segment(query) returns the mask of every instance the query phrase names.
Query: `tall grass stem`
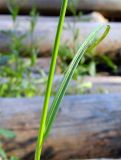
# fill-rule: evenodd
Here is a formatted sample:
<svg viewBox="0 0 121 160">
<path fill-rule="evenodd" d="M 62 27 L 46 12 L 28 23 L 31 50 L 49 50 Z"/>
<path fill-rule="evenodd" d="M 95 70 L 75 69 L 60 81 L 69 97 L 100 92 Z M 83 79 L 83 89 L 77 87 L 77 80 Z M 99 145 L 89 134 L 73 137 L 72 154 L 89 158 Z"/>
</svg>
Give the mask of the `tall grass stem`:
<svg viewBox="0 0 121 160">
<path fill-rule="evenodd" d="M 54 46 L 53 50 L 51 63 L 50 68 L 48 79 L 46 91 L 45 96 L 43 108 L 42 115 L 41 113 L 40 126 L 38 135 L 37 146 L 36 144 L 35 160 L 40 160 L 41 158 L 42 147 L 43 143 L 43 139 L 45 131 L 45 127 L 47 115 L 48 109 L 51 93 L 52 88 L 52 84 L 54 76 L 55 69 L 57 58 L 60 42 L 61 36 L 62 31 L 65 17 L 68 1 L 69 0 L 63 0 L 62 6 L 61 9 L 59 21 L 57 29 L 56 36 L 54 44 Z"/>
</svg>

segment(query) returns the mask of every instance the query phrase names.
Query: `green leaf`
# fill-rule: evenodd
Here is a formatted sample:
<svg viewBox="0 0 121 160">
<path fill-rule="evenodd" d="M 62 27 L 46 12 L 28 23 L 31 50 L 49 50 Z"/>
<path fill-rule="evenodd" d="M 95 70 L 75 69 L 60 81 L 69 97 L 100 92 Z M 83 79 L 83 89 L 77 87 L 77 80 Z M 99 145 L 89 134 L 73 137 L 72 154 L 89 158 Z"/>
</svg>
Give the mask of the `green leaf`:
<svg viewBox="0 0 121 160">
<path fill-rule="evenodd" d="M 5 137 L 6 138 L 10 139 L 15 138 L 16 135 L 14 135 L 16 134 L 11 131 L 4 129 L 0 129 L 0 135 Z"/>
<path fill-rule="evenodd" d="M 90 62 L 90 63 L 88 67 L 89 69 L 89 73 L 91 76 L 95 76 L 96 74 L 96 63 L 97 62 L 94 61 Z"/>
<path fill-rule="evenodd" d="M 19 159 L 13 156 L 9 159 L 12 160 L 19 160 Z"/>
<path fill-rule="evenodd" d="M 30 13 L 31 18 L 30 25 L 31 23 L 31 28 L 30 26 L 31 34 L 34 30 L 36 25 L 39 15 L 35 7 L 33 7 Z"/>
<path fill-rule="evenodd" d="M 18 13 L 19 13 L 19 5 L 18 5 L 16 0 L 7 0 L 7 5 L 12 17 L 12 18 L 15 23 Z"/>
<path fill-rule="evenodd" d="M 3 159 L 7 159 L 7 156 L 4 150 L 2 150 L 4 149 L 0 147 L 0 157 L 5 158 Z"/>
<path fill-rule="evenodd" d="M 44 137 L 45 139 L 48 135 L 54 121 L 56 117 L 57 113 L 59 109 L 59 106 L 64 96 L 70 80 L 71 80 L 72 76 L 73 76 L 74 72 L 83 56 L 88 50 L 91 50 L 95 48 L 106 36 L 109 33 L 110 27 L 109 25 L 105 26 L 106 28 L 103 34 L 98 38 L 97 37 L 97 36 L 104 27 L 104 25 L 101 25 L 95 29 L 84 42 L 81 46 L 77 52 L 70 65 L 64 76 L 64 77 L 61 83 L 57 93 L 52 103 L 49 111 L 47 116 L 45 129 L 45 133 Z"/>
<path fill-rule="evenodd" d="M 117 65 L 116 67 L 115 63 L 113 63 L 113 62 L 108 56 L 104 55 L 101 56 L 101 57 L 106 64 L 114 71 L 118 70 L 117 69 Z"/>
</svg>

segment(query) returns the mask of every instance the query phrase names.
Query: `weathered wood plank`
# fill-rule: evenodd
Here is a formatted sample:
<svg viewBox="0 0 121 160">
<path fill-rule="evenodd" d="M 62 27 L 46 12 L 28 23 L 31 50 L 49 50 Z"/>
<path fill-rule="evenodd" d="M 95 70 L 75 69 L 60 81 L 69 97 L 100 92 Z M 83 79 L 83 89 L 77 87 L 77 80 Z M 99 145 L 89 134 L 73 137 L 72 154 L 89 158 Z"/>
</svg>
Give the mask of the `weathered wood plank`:
<svg viewBox="0 0 121 160">
<path fill-rule="evenodd" d="M 77 10 L 95 10 L 100 11 L 107 13 L 108 16 L 110 16 L 110 12 L 117 12 L 121 13 L 121 1 L 119 0 L 110 0 L 110 3 L 109 0 L 95 0 L 97 1 L 93 0 L 83 0 L 79 1 L 77 0 L 78 2 L 76 6 Z M 22 4 L 20 0 L 17 0 L 18 4 L 23 12 L 27 12 L 31 9 L 32 9 L 33 6 L 36 6 L 40 11 L 44 11 L 44 12 L 46 15 L 49 11 L 49 13 L 56 12 L 56 13 L 59 12 L 61 4 L 61 1 L 59 0 L 53 0 L 53 2 L 52 2 L 49 0 L 24 0 Z M 1 12 L 5 10 L 7 10 L 7 6 L 6 2 L 8 1 L 0 0 L 0 10 Z M 114 17 L 121 16 L 118 14 L 114 14 Z M 76 3 L 76 0 L 75 1 Z"/>
<path fill-rule="evenodd" d="M 78 77 L 78 81 L 74 80 L 71 80 L 70 84 L 67 90 L 67 94 L 71 95 L 73 94 L 77 94 L 75 95 L 82 93 L 80 92 L 87 94 L 87 93 L 90 94 L 108 93 L 121 93 L 121 79 L 120 77 L 104 76 L 97 76 L 93 77 L 89 76 L 84 76 L 86 77 Z M 54 84 L 53 82 L 54 86 L 53 89 L 54 93 L 55 93 L 58 87 L 63 76 L 61 75 L 56 75 L 54 79 Z"/>
<path fill-rule="evenodd" d="M 101 76 L 97 77 L 99 76 L 93 77 L 87 77 L 89 76 L 82 78 L 78 84 L 77 82 L 77 85 L 81 83 L 82 82 L 83 84 L 83 82 L 87 83 L 91 83 L 92 85 L 92 87 L 88 89 L 87 87 L 87 92 L 92 94 L 101 93 L 121 93 L 121 78 L 119 77 L 114 77 L 110 76 L 108 77 L 104 76 L 100 77 Z"/>
<path fill-rule="evenodd" d="M 58 20 L 58 18 L 50 18 L 40 17 L 36 26 L 36 28 L 33 36 L 33 40 L 32 42 L 38 46 L 40 51 L 40 54 L 43 54 L 51 51 L 52 49 L 53 44 L 55 36 Z M 110 23 L 111 27 L 111 29 L 110 33 L 107 37 L 97 48 L 97 52 L 99 53 L 112 52 L 117 50 L 121 48 L 120 36 L 121 32 L 120 33 L 121 24 L 119 23 Z M 8 32 L 12 29 L 13 24 L 11 18 L 7 16 L 1 16 L 0 19 L 0 51 L 6 50 L 9 46 L 11 41 L 11 34 L 9 33 Z M 83 22 L 79 22 L 79 21 L 75 24 L 75 28 L 79 29 L 80 30 L 79 39 L 80 44 L 96 26 L 98 26 L 99 23 L 91 22 L 93 23 Z M 30 24 L 30 20 L 29 17 L 19 17 L 17 20 L 17 25 L 15 33 L 19 36 L 29 31 Z M 64 29 L 63 33 L 62 40 L 61 42 L 65 42 L 70 44 L 71 47 L 73 44 L 73 35 L 71 29 L 67 28 L 69 29 Z M 29 35 L 25 40 L 24 42 L 25 46 L 29 46 L 31 41 L 29 40 L 31 39 Z M 65 25 L 66 27 L 69 22 L 69 24 L 73 24 L 72 19 L 67 19 L 65 23 Z M 9 34 L 5 34 L 6 32 Z"/>
<path fill-rule="evenodd" d="M 64 160 L 78 158 L 85 158 L 108 157 L 115 158 L 121 156 L 120 152 L 121 144 L 121 108 L 121 94 L 108 94 L 106 95 L 94 95 L 72 96 L 66 96 L 62 104 L 55 124 L 51 133 L 49 137 L 45 143 L 43 153 L 46 159 L 60 160 L 62 159 Z M 33 158 L 33 154 L 35 147 L 35 142 L 38 128 L 39 124 L 39 117 L 42 107 L 43 102 L 43 98 L 39 97 L 38 98 L 28 99 L 0 99 L 0 127 L 10 129 L 15 131 L 17 135 L 16 139 L 11 142 L 7 142 L 7 150 L 9 154 L 15 154 L 21 157 L 25 157 L 22 159 L 30 160 Z M 30 155 L 29 159 L 27 159 L 26 154 Z"/>
</svg>

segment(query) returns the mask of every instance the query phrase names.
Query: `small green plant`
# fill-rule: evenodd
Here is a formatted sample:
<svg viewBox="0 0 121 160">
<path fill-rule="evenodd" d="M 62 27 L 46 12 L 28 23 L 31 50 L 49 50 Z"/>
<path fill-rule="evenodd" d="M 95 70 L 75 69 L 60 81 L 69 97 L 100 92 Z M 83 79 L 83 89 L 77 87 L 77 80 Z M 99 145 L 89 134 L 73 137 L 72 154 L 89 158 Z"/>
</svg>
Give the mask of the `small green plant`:
<svg viewBox="0 0 121 160">
<path fill-rule="evenodd" d="M 3 34 L 9 35 L 11 38 L 10 51 L 6 53 L 0 53 L 0 78 L 2 79 L 0 82 L 0 97 L 21 97 L 25 96 L 27 97 L 31 97 L 35 95 L 39 95 L 40 93 L 41 92 L 36 90 L 38 84 L 41 80 L 38 81 L 34 78 L 32 78 L 32 70 L 31 68 L 35 65 L 38 53 L 38 49 L 36 45 L 34 44 L 33 43 L 33 35 L 37 21 L 38 17 L 37 9 L 33 8 L 30 14 L 31 18 L 30 19 L 30 27 L 28 32 L 18 36 L 16 33 L 17 33 L 17 29 L 16 29 L 18 24 L 16 22 L 18 16 L 19 10 L 20 10 L 16 0 L 7 0 L 8 8 L 11 14 L 11 18 L 13 22 L 13 25 L 12 29 L 8 32 Z M 23 42 L 28 35 L 30 38 L 30 43 L 29 47 L 25 47 L 23 44 Z M 22 57 L 23 51 L 25 56 L 26 55 L 28 55 L 28 60 L 25 61 L 25 58 Z M 40 73 L 41 78 L 39 79 L 43 79 L 43 77 Z M 26 48 L 25 49 L 24 52 L 22 48 Z"/>
<path fill-rule="evenodd" d="M 12 131 L 4 129 L 0 129 L 0 158 L 2 158 L 4 160 L 18 160 L 18 158 L 13 156 L 12 155 L 9 159 L 6 152 L 4 149 L 2 141 L 3 138 L 11 140 L 10 139 L 16 138 L 14 137 L 16 136 L 15 133 L 12 132 Z"/>
<path fill-rule="evenodd" d="M 7 5 L 12 17 L 13 22 L 15 23 L 16 21 L 17 16 L 19 13 L 20 8 L 19 7 L 16 0 L 7 0 Z"/>
<path fill-rule="evenodd" d="M 51 94 L 52 84 L 56 64 L 57 56 L 59 48 L 60 43 L 60 39 L 63 26 L 65 15 L 68 2 L 68 0 L 63 0 L 62 8 L 61 10 L 59 22 L 56 35 L 55 42 L 53 50 L 51 63 L 50 68 L 47 85 L 45 97 L 44 101 L 43 110 L 41 115 L 40 126 L 39 130 L 37 143 L 35 155 L 35 160 L 40 160 L 41 158 L 42 147 L 44 142 L 48 135 L 58 112 L 59 106 L 64 96 L 69 83 L 73 75 L 75 70 L 79 63 L 85 53 L 94 48 L 105 38 L 108 33 L 110 29 L 110 27 L 111 26 L 107 25 L 105 31 L 98 39 L 97 36 L 104 27 L 104 26 L 102 25 L 101 25 L 94 30 L 85 41 L 79 48 L 72 61 L 67 69 L 60 85 L 52 103 L 50 107 L 49 112 L 48 110 L 49 102 Z"/>
<path fill-rule="evenodd" d="M 72 35 L 72 39 L 71 42 L 72 44 L 70 48 L 70 44 L 67 42 L 66 44 L 62 44 L 60 47 L 59 52 L 59 57 L 60 61 L 59 66 L 60 64 L 61 72 L 63 73 L 67 67 L 74 57 L 80 45 L 79 36 L 80 38 L 80 31 L 76 24 L 81 20 L 82 12 L 79 12 L 78 14 L 76 7 L 77 6 L 79 1 L 77 0 L 72 0 L 68 2 L 70 3 L 69 4 L 68 9 L 72 14 L 73 16 L 71 22 L 69 21 L 67 21 L 65 28 L 65 29 L 70 31 Z M 83 57 L 75 71 L 73 78 L 76 79 L 77 79 L 79 75 L 83 76 L 84 75 L 89 75 L 94 76 L 96 73 L 96 63 L 92 54 L 90 51 L 87 53 L 86 53 L 85 57 Z"/>
<path fill-rule="evenodd" d="M 70 41 L 65 43 L 62 43 L 59 49 L 59 60 L 60 72 L 63 73 L 64 73 L 66 69 L 74 57 L 81 43 L 80 44 L 79 37 L 81 36 L 80 33 L 80 29 L 76 26 L 78 26 L 77 23 L 81 21 L 82 12 L 78 12 L 76 8 L 76 7 L 78 4 L 79 0 L 70 0 L 69 3 L 68 9 L 71 13 L 73 16 L 70 23 L 68 20 L 64 28 L 65 30 L 69 30 L 70 31 L 72 36 Z M 83 76 L 87 75 L 94 76 L 98 73 L 102 71 L 101 70 L 100 66 L 105 66 L 106 70 L 108 67 L 108 73 L 111 74 L 116 72 L 117 71 L 117 67 L 116 65 L 111 58 L 107 56 L 102 54 L 98 54 L 95 50 L 89 50 L 82 59 L 77 67 L 73 76 L 73 79 L 78 79 L 78 76 Z M 71 41 L 71 46 L 70 44 Z"/>
</svg>

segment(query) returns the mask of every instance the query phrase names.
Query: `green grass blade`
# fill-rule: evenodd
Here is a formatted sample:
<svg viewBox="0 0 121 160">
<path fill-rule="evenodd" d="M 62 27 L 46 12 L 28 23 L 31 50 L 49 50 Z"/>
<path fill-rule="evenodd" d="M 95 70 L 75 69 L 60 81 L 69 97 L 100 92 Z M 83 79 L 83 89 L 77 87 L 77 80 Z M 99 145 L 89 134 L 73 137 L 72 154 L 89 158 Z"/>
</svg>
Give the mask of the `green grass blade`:
<svg viewBox="0 0 121 160">
<path fill-rule="evenodd" d="M 102 25 L 98 27 L 89 35 L 89 36 L 81 46 L 78 51 L 71 63 L 68 69 L 65 74 L 63 79 L 61 83 L 57 93 L 52 103 L 49 111 L 48 114 L 46 122 L 46 128 L 44 137 L 45 139 L 48 135 L 54 121 L 56 117 L 59 107 L 60 104 L 64 95 L 70 80 L 71 80 L 72 77 L 76 68 L 84 54 L 85 53 L 89 50 L 94 48 L 96 46 L 105 38 L 108 33 L 110 29 L 110 27 L 109 25 L 105 26 L 106 27 L 104 32 L 98 39 L 97 36 L 99 33 L 104 27 L 103 25 Z"/>
<path fill-rule="evenodd" d="M 37 143 L 35 155 L 35 160 L 40 160 L 43 142 L 43 139 L 45 131 L 46 118 L 47 118 L 48 107 L 50 99 L 52 84 L 52 83 L 54 76 L 55 69 L 57 57 L 58 52 L 59 48 L 61 35 L 63 27 L 65 15 L 68 2 L 68 0 L 64 0 L 61 2 L 63 2 L 62 4 L 60 16 L 57 30 L 56 35 L 54 46 L 53 50 L 51 63 L 50 68 L 48 79 L 46 91 L 45 96 L 43 108 L 40 122 L 40 126 L 39 130 Z"/>
</svg>

